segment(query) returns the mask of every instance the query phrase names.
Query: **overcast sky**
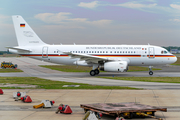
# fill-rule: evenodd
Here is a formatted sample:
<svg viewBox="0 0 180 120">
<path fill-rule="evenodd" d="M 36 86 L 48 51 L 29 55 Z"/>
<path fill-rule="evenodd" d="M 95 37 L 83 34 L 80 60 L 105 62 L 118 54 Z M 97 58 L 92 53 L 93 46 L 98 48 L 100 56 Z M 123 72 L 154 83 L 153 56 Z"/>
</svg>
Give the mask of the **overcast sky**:
<svg viewBox="0 0 180 120">
<path fill-rule="evenodd" d="M 19 0 L 0 0 L 0 50 L 6 50 L 5 47 L 8 46 L 17 46 L 17 43 L 12 20 L 11 15 L 21 15 L 26 21 L 33 29 L 43 41 L 49 44 L 74 44 L 72 43 L 81 44 L 145 44 L 149 43 L 153 45 L 164 46 L 180 46 L 180 4 L 179 0 L 104 0 L 102 1 L 84 0 Z"/>
</svg>

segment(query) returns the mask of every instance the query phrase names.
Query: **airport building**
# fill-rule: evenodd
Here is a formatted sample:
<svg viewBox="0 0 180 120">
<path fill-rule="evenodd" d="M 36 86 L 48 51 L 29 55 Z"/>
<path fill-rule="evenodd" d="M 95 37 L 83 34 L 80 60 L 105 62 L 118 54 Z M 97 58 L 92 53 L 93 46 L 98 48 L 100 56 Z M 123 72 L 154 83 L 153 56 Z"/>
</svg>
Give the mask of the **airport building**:
<svg viewBox="0 0 180 120">
<path fill-rule="evenodd" d="M 172 49 L 171 48 L 170 53 L 175 54 L 180 53 L 180 50 L 176 49 Z"/>
</svg>

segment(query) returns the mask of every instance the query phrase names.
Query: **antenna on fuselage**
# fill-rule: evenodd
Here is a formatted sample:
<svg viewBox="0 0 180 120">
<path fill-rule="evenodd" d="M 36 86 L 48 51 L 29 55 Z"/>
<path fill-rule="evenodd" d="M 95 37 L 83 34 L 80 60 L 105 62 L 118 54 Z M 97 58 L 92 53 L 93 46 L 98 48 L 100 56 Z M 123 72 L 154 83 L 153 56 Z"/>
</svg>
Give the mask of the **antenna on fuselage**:
<svg viewBox="0 0 180 120">
<path fill-rule="evenodd" d="M 74 45 L 76 45 L 75 42 Z"/>
<path fill-rule="evenodd" d="M 150 45 L 149 42 L 148 45 Z"/>
</svg>

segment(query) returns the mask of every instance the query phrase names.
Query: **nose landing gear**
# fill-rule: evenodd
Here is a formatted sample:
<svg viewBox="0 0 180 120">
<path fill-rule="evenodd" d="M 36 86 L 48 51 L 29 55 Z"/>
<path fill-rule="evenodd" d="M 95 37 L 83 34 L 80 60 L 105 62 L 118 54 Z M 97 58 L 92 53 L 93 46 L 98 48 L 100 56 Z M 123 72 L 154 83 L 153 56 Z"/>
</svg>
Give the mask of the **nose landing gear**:
<svg viewBox="0 0 180 120">
<path fill-rule="evenodd" d="M 153 71 L 149 71 L 149 75 L 153 75 Z"/>
<path fill-rule="evenodd" d="M 153 75 L 152 66 L 149 66 L 149 75 Z"/>
</svg>

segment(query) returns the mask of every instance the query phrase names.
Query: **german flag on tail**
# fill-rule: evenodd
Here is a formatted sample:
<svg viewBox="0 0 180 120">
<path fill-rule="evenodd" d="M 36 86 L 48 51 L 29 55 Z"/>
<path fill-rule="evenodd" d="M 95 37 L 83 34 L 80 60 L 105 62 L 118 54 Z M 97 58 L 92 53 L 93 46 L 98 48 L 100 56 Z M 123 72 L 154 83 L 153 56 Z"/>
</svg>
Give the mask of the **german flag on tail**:
<svg viewBox="0 0 180 120">
<path fill-rule="evenodd" d="M 20 24 L 20 27 L 25 27 L 25 24 Z"/>
</svg>

